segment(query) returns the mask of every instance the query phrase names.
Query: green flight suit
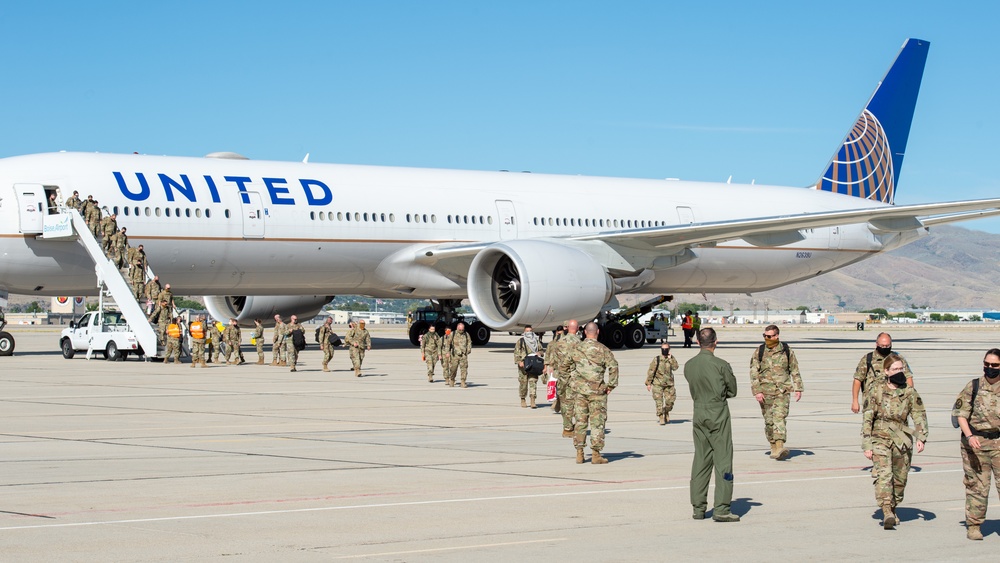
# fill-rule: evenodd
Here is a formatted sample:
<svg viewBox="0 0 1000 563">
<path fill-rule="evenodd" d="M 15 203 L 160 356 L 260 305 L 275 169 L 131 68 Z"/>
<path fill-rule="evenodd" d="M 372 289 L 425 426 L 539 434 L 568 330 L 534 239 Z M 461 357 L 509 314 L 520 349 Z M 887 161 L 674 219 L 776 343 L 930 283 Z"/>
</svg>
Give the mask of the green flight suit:
<svg viewBox="0 0 1000 563">
<path fill-rule="evenodd" d="M 695 449 L 690 484 L 690 498 L 695 514 L 704 514 L 707 502 L 707 492 L 714 466 L 716 488 L 715 492 L 713 517 L 729 514 L 733 491 L 733 449 L 731 421 L 727 400 L 737 395 L 737 383 L 730 364 L 714 355 L 711 351 L 703 349 L 684 365 L 684 376 L 688 382 L 694 403 L 693 420 L 693 437 Z"/>
</svg>

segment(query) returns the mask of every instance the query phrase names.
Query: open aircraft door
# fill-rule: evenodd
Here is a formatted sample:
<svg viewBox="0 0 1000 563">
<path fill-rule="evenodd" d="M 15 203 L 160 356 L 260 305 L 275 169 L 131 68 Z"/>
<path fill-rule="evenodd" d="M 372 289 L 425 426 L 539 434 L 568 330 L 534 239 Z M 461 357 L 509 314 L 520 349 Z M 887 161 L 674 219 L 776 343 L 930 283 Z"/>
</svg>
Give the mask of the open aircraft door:
<svg viewBox="0 0 1000 563">
<path fill-rule="evenodd" d="M 20 232 L 24 234 L 42 234 L 44 230 L 45 205 L 46 199 L 44 187 L 39 184 L 15 184 L 14 188 L 18 204 Z"/>
<path fill-rule="evenodd" d="M 244 195 L 248 196 L 249 202 L 242 205 L 243 215 L 243 234 L 244 238 L 264 238 L 265 232 L 264 207 L 263 209 L 261 194 L 254 192 L 248 192 Z"/>
<path fill-rule="evenodd" d="M 517 238 L 517 229 L 514 206 L 512 202 L 508 200 L 496 200 L 495 203 L 497 208 L 499 221 L 499 234 L 500 240 L 510 240 Z"/>
</svg>

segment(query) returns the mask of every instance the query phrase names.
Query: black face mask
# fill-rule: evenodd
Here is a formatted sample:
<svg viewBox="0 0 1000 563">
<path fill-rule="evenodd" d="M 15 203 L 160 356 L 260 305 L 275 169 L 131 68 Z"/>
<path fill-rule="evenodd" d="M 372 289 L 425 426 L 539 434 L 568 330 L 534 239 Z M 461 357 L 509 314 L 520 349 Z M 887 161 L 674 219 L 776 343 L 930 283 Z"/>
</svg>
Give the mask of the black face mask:
<svg viewBox="0 0 1000 563">
<path fill-rule="evenodd" d="M 889 382 L 896 386 L 900 388 L 906 387 L 906 377 L 904 372 L 899 372 L 888 377 Z"/>
<path fill-rule="evenodd" d="M 891 345 L 887 347 L 876 347 L 875 351 L 881 356 L 884 357 L 888 356 L 891 353 L 892 349 Z"/>
<path fill-rule="evenodd" d="M 661 349 L 661 352 L 663 356 L 668 356 L 669 354 L 669 349 Z M 999 373 L 1000 373 L 1000 370 L 995 370 Z"/>
<path fill-rule="evenodd" d="M 984 367 L 984 374 L 987 378 L 992 379 L 996 379 L 994 378 L 1000 377 L 1000 368 L 996 368 Z"/>
</svg>

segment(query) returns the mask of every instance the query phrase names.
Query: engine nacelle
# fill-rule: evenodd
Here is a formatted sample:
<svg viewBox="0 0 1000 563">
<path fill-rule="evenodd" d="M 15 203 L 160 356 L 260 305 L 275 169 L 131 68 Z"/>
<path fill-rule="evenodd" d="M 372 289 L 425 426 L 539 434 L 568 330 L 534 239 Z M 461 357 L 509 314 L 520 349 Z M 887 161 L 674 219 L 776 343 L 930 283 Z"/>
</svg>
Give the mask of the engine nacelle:
<svg viewBox="0 0 1000 563">
<path fill-rule="evenodd" d="M 280 314 L 286 321 L 290 315 L 296 315 L 299 321 L 306 321 L 316 316 L 323 307 L 333 300 L 334 296 L 208 296 L 204 297 L 206 307 L 213 318 L 225 322 L 234 317 L 241 326 L 253 326 L 254 319 L 261 318 L 265 326 L 274 326 L 274 314 Z"/>
<path fill-rule="evenodd" d="M 468 280 L 468 291 L 470 303 L 478 319 L 494 330 L 510 330 L 527 325 L 543 330 L 557 326 L 568 319 L 577 319 L 583 322 L 593 319 L 613 295 L 612 279 L 603 267 L 585 252 L 559 242 L 543 240 L 515 240 L 491 245 L 480 252 L 471 264 Z"/>
</svg>

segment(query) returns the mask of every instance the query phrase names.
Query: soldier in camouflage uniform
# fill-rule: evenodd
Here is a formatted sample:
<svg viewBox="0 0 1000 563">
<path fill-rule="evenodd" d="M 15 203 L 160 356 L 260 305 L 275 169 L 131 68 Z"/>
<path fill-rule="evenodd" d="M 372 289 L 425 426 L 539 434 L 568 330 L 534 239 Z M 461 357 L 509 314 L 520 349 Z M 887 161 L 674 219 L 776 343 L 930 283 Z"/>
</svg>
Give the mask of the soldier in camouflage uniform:
<svg viewBox="0 0 1000 563">
<path fill-rule="evenodd" d="M 275 326 L 272 337 L 272 366 L 286 366 L 285 349 L 286 326 L 280 315 L 279 313 L 274 316 Z"/>
<path fill-rule="evenodd" d="M 859 393 L 865 393 L 864 400 L 873 390 L 880 391 L 885 387 L 880 383 L 884 380 L 882 373 L 882 367 L 884 360 L 892 350 L 892 339 L 888 333 L 883 332 L 878 335 L 876 342 L 876 349 L 861 357 L 856 369 L 852 386 L 852 412 L 860 413 Z M 904 357 L 904 370 L 907 380 L 907 387 L 914 388 L 913 375 Z"/>
<path fill-rule="evenodd" d="M 430 325 L 427 332 L 422 336 L 421 343 L 421 349 L 422 359 L 426 362 L 428 382 L 433 382 L 435 365 L 439 361 L 441 353 L 442 345 L 441 337 L 437 333 L 434 325 Z"/>
<path fill-rule="evenodd" d="M 118 231 L 118 228 L 116 220 L 116 214 L 112 213 L 112 214 L 102 219 L 99 227 L 102 238 L 102 250 L 111 258 L 112 238 Z"/>
<path fill-rule="evenodd" d="M 968 383 L 957 399 L 952 414 L 957 420 L 962 433 L 960 447 L 963 464 L 966 495 L 965 510 L 968 540 L 982 540 L 983 536 L 980 527 L 985 519 L 992 476 L 1000 489 L 1000 349 L 994 348 L 989 350 L 984 358 L 984 376 Z"/>
<path fill-rule="evenodd" d="M 789 458 L 790 452 L 784 446 L 787 435 L 785 423 L 789 411 L 790 393 L 794 392 L 796 402 L 800 400 L 803 386 L 796 357 L 786 344 L 780 342 L 778 326 L 771 324 L 764 329 L 765 344 L 760 345 L 752 354 L 750 364 L 751 391 L 760 405 L 765 424 L 765 434 L 770 446 L 770 457 L 779 461 Z"/>
<path fill-rule="evenodd" d="M 147 302 L 147 312 L 151 311 L 155 304 L 157 295 L 160 293 L 161 289 L 158 276 L 155 276 L 145 284 L 143 292 Z"/>
<path fill-rule="evenodd" d="M 871 395 L 872 400 L 865 402 L 862 448 L 866 457 L 873 462 L 876 501 L 883 511 L 883 529 L 893 529 L 897 523 L 896 508 L 903 500 L 905 486 L 910 468 L 915 440 L 917 453 L 922 452 L 927 438 L 927 419 L 922 400 L 914 389 L 906 385 L 903 360 L 897 355 L 889 354 L 883 362 L 883 372 L 886 376 L 882 384 L 885 388 L 880 393 Z M 912 418 L 915 428 L 911 431 L 907 425 L 907 418 Z"/>
<path fill-rule="evenodd" d="M 328 364 L 332 359 L 334 354 L 334 350 L 333 346 L 330 342 L 330 338 L 333 333 L 332 328 L 332 317 L 328 317 L 324 323 L 319 329 L 318 336 L 320 347 L 323 353 L 322 366 L 322 371 L 329 372 Z"/>
<path fill-rule="evenodd" d="M 673 407 L 676 400 L 676 392 L 673 372 L 679 368 L 677 360 L 670 352 L 670 345 L 664 342 L 661 346 L 661 352 L 652 360 L 648 369 L 645 383 L 647 390 L 651 391 L 659 424 L 664 425 L 669 422 L 669 414 Z"/>
<path fill-rule="evenodd" d="M 214 364 L 218 364 L 221 351 L 221 332 L 218 327 L 219 323 L 214 319 L 209 319 L 207 324 L 208 328 L 208 336 L 210 351 L 210 356 L 212 356 L 207 360 Z"/>
<path fill-rule="evenodd" d="M 78 209 L 82 203 L 78 191 L 74 191 L 72 195 L 66 200 L 65 205 L 67 208 L 74 209 Z"/>
<path fill-rule="evenodd" d="M 741 517 L 731 512 L 734 479 L 733 470 L 733 449 L 731 417 L 727 401 L 737 395 L 737 383 L 730 364 L 724 360 L 715 356 L 718 341 L 716 332 L 711 328 L 704 328 L 696 334 L 701 351 L 684 365 L 684 376 L 688 382 L 694 408 L 692 418 L 694 449 L 690 483 L 690 495 L 694 519 L 701 520 L 705 518 L 707 503 L 707 491 L 714 471 L 715 481 L 714 506 L 712 519 L 717 522 L 739 522 Z"/>
<path fill-rule="evenodd" d="M 584 463 L 584 450 L 588 425 L 591 431 L 592 464 L 603 464 L 608 462 L 601 454 L 604 444 L 608 394 L 618 386 L 619 373 L 617 361 L 609 349 L 597 341 L 599 331 L 596 323 L 590 322 L 585 327 L 585 339 L 570 352 L 568 363 L 572 375 L 570 383 L 576 398 L 575 413 L 576 420 L 574 442 L 577 463 Z M 608 372 L 608 382 L 604 381 L 605 370 Z"/>
<path fill-rule="evenodd" d="M 361 368 L 366 351 L 371 349 L 371 340 L 369 332 L 365 329 L 365 320 L 360 320 L 354 330 L 348 334 L 346 341 L 349 351 L 352 364 L 356 377 L 361 377 Z"/>
<path fill-rule="evenodd" d="M 226 358 L 227 364 L 238 365 L 246 362 L 241 350 L 242 337 L 240 328 L 235 318 L 231 318 L 230 323 L 225 329 L 223 336 L 227 346 L 227 351 Z M 230 361 L 230 356 L 233 359 Z"/>
<path fill-rule="evenodd" d="M 155 322 L 157 323 L 158 344 L 162 346 L 166 344 L 165 336 L 167 328 L 170 322 L 170 316 L 171 312 L 167 305 L 167 301 L 159 301 L 148 319 L 150 323 Z"/>
<path fill-rule="evenodd" d="M 286 326 L 285 348 L 286 361 L 290 368 L 290 372 L 297 371 L 296 366 L 298 354 L 298 350 L 295 348 L 293 335 L 292 333 L 296 331 L 301 332 L 304 330 L 301 325 L 297 323 L 297 315 L 292 315 L 289 322 Z"/>
<path fill-rule="evenodd" d="M 135 248 L 128 248 L 127 253 L 127 262 L 129 266 L 129 279 L 137 302 L 142 297 L 145 290 L 146 272 L 147 261 L 142 244 Z"/>
<path fill-rule="evenodd" d="M 96 239 L 101 233 L 100 227 L 102 219 L 101 211 L 97 200 L 92 200 L 86 212 L 85 218 L 89 229 Z"/>
<path fill-rule="evenodd" d="M 562 437 L 574 437 L 575 397 L 569 383 L 572 374 L 569 362 L 572 352 L 581 342 L 578 332 L 579 326 L 577 320 L 568 320 L 565 325 L 565 334 L 548 346 L 545 356 L 546 369 L 550 376 L 556 377 L 557 402 L 561 405 L 559 411 L 562 416 L 563 428 Z"/>
<path fill-rule="evenodd" d="M 127 229 L 123 227 L 110 237 L 111 259 L 119 270 L 123 268 L 126 264 L 126 252 L 128 248 Z"/>
<path fill-rule="evenodd" d="M 514 354 L 514 362 L 518 368 L 519 395 L 522 409 L 529 405 L 526 401 L 526 396 L 530 397 L 530 409 L 537 409 L 536 402 L 537 384 L 539 375 L 528 374 L 524 368 L 524 359 L 529 355 L 536 355 L 544 358 L 544 351 L 541 342 L 529 324 L 524 329 L 522 336 L 515 345 Z"/>
<path fill-rule="evenodd" d="M 193 321 L 189 325 L 189 332 L 191 336 L 191 348 L 192 360 L 191 367 L 195 368 L 196 366 L 205 367 L 205 357 L 206 321 L 204 315 L 200 315 Z"/>
<path fill-rule="evenodd" d="M 172 358 L 176 365 L 181 363 L 180 358 L 181 347 L 180 344 L 180 337 L 182 333 L 180 326 L 180 319 L 167 317 L 169 322 L 165 330 L 166 336 L 166 349 L 164 355 L 164 363 L 170 363 Z"/>
<path fill-rule="evenodd" d="M 252 338 L 255 344 L 258 357 L 257 365 L 264 365 L 265 361 L 264 356 L 264 343 L 263 339 L 264 329 L 262 325 L 262 319 L 254 319 L 255 326 Z"/>
<path fill-rule="evenodd" d="M 445 355 L 448 362 L 448 372 L 446 376 L 449 386 L 454 387 L 459 370 L 461 369 L 461 388 L 467 388 L 468 362 L 468 357 L 471 353 L 472 349 L 471 337 L 465 330 L 465 324 L 461 322 L 457 324 L 455 331 L 446 337 L 443 346 Z"/>
</svg>

